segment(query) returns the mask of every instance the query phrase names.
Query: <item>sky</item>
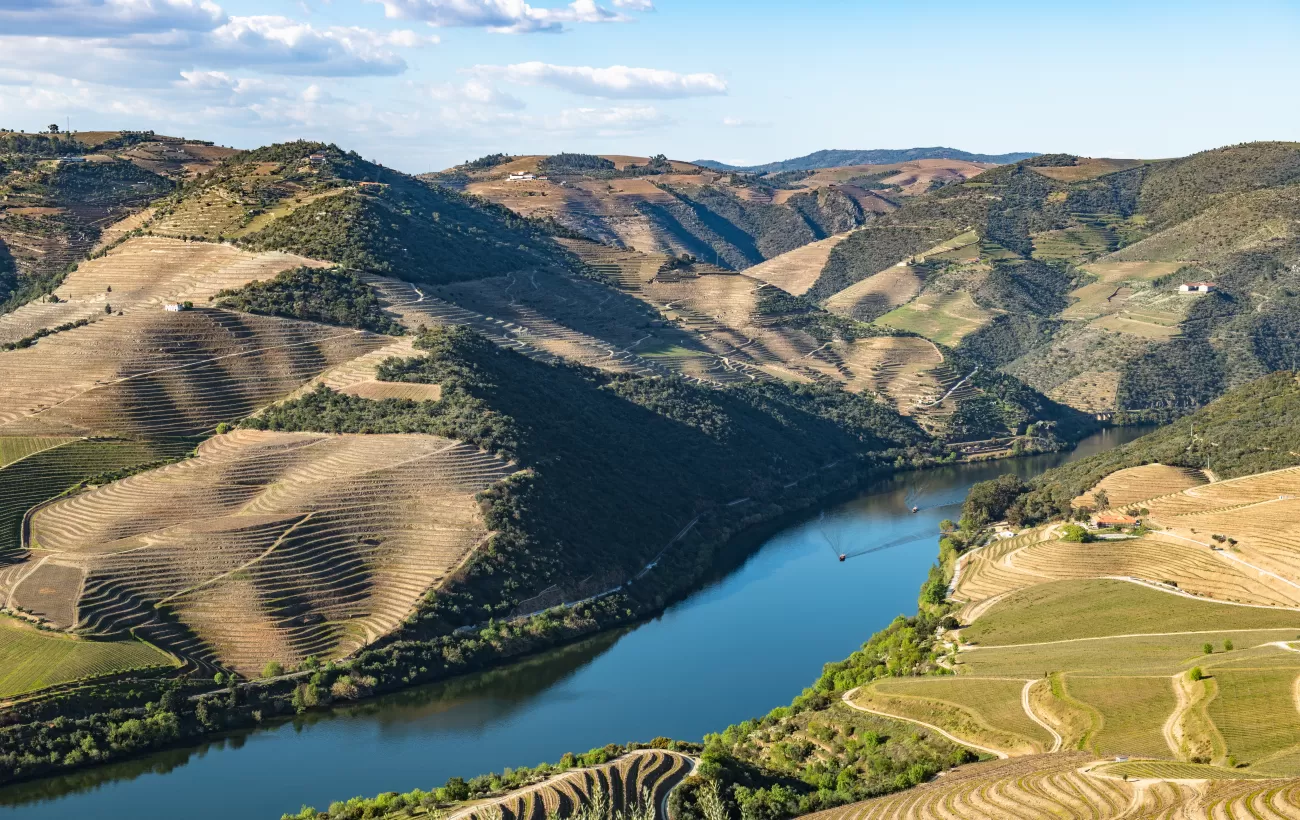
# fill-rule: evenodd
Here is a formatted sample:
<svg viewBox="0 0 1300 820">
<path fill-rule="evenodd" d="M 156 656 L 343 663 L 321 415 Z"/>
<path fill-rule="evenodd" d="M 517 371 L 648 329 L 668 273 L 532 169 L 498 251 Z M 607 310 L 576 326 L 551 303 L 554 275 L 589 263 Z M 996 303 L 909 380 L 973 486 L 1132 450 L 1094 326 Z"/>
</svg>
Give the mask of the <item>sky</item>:
<svg viewBox="0 0 1300 820">
<path fill-rule="evenodd" d="M 53 123 L 76 130 L 148 130 L 244 148 L 299 138 L 330 141 L 402 171 L 438 170 L 488 153 L 528 154 L 567 151 L 761 163 L 820 150 L 945 146 L 983 153 L 1030 151 L 1116 157 L 1166 158 L 1244 141 L 1300 138 L 1300 2 L 994 2 L 801 0 L 18 0 L 0 0 L 0 127 L 35 132 Z"/>
</svg>

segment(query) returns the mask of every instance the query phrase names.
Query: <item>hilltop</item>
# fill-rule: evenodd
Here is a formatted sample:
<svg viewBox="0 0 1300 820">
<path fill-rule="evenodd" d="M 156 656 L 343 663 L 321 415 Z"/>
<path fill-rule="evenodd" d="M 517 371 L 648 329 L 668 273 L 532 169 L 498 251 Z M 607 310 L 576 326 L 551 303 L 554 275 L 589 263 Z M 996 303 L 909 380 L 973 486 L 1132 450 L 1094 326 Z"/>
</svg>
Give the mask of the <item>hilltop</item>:
<svg viewBox="0 0 1300 820">
<path fill-rule="evenodd" d="M 110 227 L 151 200 L 236 152 L 204 142 L 156 135 L 151 132 L 84 132 L 72 134 L 29 134 L 4 131 L 0 133 L 0 312 L 46 292 L 80 259 L 116 239 Z"/>
<path fill-rule="evenodd" d="M 930 147 L 926 148 L 849 150 L 841 149 L 822 150 L 791 159 L 750 166 L 735 166 L 710 160 L 698 160 L 693 164 L 721 171 L 741 171 L 755 173 L 812 170 L 834 167 L 862 165 L 887 165 L 922 160 L 955 160 L 998 165 L 1017 162 L 1037 156 L 1037 152 L 1016 152 L 1001 154 L 978 154 L 951 148 Z"/>
</svg>

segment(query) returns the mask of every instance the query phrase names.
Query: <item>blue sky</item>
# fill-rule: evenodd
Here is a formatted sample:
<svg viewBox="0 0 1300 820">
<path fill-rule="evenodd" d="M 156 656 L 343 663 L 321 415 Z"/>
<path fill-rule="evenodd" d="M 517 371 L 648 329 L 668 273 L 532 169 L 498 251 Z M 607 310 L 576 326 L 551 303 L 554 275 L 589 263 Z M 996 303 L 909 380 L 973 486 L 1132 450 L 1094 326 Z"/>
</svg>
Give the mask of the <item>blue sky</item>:
<svg viewBox="0 0 1300 820">
<path fill-rule="evenodd" d="M 488 152 L 543 153 L 568 150 L 761 163 L 824 148 L 890 148 L 943 145 L 981 152 L 1064 151 L 1093 156 L 1168 157 L 1244 140 L 1300 138 L 1300 2 L 1180 3 L 887 2 L 720 0 L 81 0 L 0 0 L 0 126 L 32 130 L 71 119 L 73 129 L 149 129 L 245 147 L 301 137 L 330 140 L 405 171 L 435 170 Z"/>
</svg>

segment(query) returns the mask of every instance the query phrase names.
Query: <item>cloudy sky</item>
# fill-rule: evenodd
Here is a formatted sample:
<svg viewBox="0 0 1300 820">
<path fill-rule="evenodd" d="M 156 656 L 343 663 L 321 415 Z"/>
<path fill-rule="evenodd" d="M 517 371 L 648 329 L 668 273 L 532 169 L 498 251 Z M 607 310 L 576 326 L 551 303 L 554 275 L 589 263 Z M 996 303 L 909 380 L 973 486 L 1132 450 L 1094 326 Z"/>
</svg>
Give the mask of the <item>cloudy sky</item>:
<svg viewBox="0 0 1300 820">
<path fill-rule="evenodd" d="M 1042 3 L 851 0 L 378 0 L 0 0 L 0 127 L 31 130 L 69 121 L 74 129 L 147 129 L 243 147 L 302 137 L 329 140 L 406 171 L 439 169 L 488 152 L 545 153 L 567 150 L 763 162 L 826 148 L 891 148 L 944 145 L 982 152 L 1065 151 L 1094 156 L 1171 156 L 1245 140 L 1300 138 L 1300 2 L 1163 3 L 1140 0 Z"/>
</svg>

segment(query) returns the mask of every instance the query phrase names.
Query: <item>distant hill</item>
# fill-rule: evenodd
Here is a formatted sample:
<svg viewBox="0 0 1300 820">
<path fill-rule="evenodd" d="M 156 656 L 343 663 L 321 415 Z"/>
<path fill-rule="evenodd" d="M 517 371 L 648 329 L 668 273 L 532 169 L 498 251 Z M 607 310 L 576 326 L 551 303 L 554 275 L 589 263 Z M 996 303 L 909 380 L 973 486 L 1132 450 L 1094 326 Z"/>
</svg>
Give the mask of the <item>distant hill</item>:
<svg viewBox="0 0 1300 820">
<path fill-rule="evenodd" d="M 697 160 L 693 164 L 721 171 L 743 171 L 761 173 L 818 169 L 832 167 L 859 165 L 885 165 L 925 159 L 946 159 L 995 164 L 1006 164 L 1021 161 L 1038 155 L 1038 152 L 1014 152 L 1003 154 L 980 154 L 944 147 L 927 147 L 923 148 L 851 150 L 839 149 L 822 150 L 801 157 L 753 166 L 736 166 L 710 160 Z"/>
</svg>

